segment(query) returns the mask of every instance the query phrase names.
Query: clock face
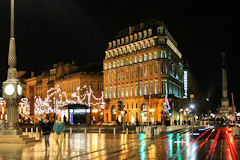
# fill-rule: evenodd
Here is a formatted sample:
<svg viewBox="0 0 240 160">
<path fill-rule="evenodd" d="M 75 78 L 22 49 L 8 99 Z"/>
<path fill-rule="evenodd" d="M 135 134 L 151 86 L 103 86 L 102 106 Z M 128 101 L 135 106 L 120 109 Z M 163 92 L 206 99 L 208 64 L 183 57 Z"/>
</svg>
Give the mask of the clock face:
<svg viewBox="0 0 240 160">
<path fill-rule="evenodd" d="M 6 95 L 12 95 L 14 93 L 15 89 L 13 85 L 12 84 L 8 84 L 7 86 L 6 84 L 4 91 Z"/>
<path fill-rule="evenodd" d="M 18 95 L 22 95 L 22 86 L 19 84 L 18 83 L 17 90 Z"/>
</svg>

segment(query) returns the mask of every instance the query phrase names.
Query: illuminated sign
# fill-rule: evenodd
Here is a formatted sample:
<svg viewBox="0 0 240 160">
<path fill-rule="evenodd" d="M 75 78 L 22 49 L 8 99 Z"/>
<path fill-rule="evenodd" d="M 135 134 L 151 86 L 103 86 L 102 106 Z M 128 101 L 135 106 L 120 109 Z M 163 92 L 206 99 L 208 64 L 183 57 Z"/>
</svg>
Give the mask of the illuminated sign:
<svg viewBox="0 0 240 160">
<path fill-rule="evenodd" d="M 188 96 L 187 92 L 188 90 L 188 71 L 184 71 L 184 98 L 187 98 Z"/>
</svg>

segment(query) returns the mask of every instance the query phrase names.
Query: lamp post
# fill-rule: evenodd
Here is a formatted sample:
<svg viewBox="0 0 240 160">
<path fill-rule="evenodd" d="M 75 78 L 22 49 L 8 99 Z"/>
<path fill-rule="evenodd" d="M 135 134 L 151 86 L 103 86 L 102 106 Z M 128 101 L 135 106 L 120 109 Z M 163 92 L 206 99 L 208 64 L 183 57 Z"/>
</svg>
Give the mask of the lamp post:
<svg viewBox="0 0 240 160">
<path fill-rule="evenodd" d="M 191 115 L 192 120 L 191 125 L 192 133 L 193 135 L 193 122 L 194 124 L 193 112 L 191 112 L 192 117 Z M 193 110 L 195 107 L 195 105 L 194 104 L 190 104 L 190 108 Z"/>
</svg>

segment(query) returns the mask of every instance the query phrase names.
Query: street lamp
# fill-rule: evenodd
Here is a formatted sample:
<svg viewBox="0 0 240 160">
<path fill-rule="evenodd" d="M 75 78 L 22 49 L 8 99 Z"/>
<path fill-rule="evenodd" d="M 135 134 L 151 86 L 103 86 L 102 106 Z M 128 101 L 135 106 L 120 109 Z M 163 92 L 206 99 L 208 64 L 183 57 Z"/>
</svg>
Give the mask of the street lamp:
<svg viewBox="0 0 240 160">
<path fill-rule="evenodd" d="M 195 108 L 195 105 L 194 104 L 190 104 L 190 108 L 193 109 Z"/>
</svg>

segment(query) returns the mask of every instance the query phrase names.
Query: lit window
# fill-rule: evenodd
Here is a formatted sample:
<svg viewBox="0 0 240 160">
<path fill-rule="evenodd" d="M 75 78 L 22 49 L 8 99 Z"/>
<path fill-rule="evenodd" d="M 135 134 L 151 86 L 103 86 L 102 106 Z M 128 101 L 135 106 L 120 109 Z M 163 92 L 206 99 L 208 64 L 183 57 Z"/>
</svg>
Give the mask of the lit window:
<svg viewBox="0 0 240 160">
<path fill-rule="evenodd" d="M 135 63 L 137 63 L 137 56 L 135 56 Z"/>
<path fill-rule="evenodd" d="M 126 59 L 126 65 L 128 65 L 128 59 Z"/>
<path fill-rule="evenodd" d="M 104 65 L 105 70 L 107 70 L 107 64 L 105 62 Z"/>
<path fill-rule="evenodd" d="M 152 64 L 150 64 L 149 67 L 149 74 L 152 75 Z"/>
<path fill-rule="evenodd" d="M 154 83 L 155 87 L 154 86 L 155 89 L 154 90 L 156 95 L 158 91 L 157 92 L 158 86 L 158 80 L 155 80 L 155 85 Z"/>
<path fill-rule="evenodd" d="M 169 52 L 168 55 L 168 59 L 171 59 L 171 52 Z"/>
<path fill-rule="evenodd" d="M 111 62 L 109 62 L 109 69 L 111 69 Z"/>
<path fill-rule="evenodd" d="M 167 58 L 167 55 L 166 50 L 161 50 L 161 58 Z"/>
<path fill-rule="evenodd" d="M 139 58 L 139 62 L 142 62 L 142 56 L 140 54 Z"/>
<path fill-rule="evenodd" d="M 147 61 L 147 54 L 145 52 L 144 57 L 144 61 Z"/>
<path fill-rule="evenodd" d="M 122 59 L 121 61 L 121 66 L 123 66 L 124 65 L 124 61 Z"/>
<path fill-rule="evenodd" d="M 152 53 L 149 53 L 149 60 L 152 60 Z"/>
<path fill-rule="evenodd" d="M 119 59 L 118 61 L 117 59 L 117 67 L 119 67 L 120 63 Z"/>
<path fill-rule="evenodd" d="M 132 56 L 130 59 L 130 64 L 132 64 Z"/>
<path fill-rule="evenodd" d="M 122 97 L 124 97 L 124 86 L 122 86 Z"/>
<path fill-rule="evenodd" d="M 108 90 L 106 86 L 105 91 L 105 98 L 107 98 Z"/>
<path fill-rule="evenodd" d="M 140 91 L 139 95 L 142 96 L 142 88 L 143 86 L 141 82 L 140 85 Z"/>
<path fill-rule="evenodd" d="M 149 90 L 149 94 L 152 94 L 153 85 L 151 80 L 150 82 Z"/>
<path fill-rule="evenodd" d="M 115 61 L 113 61 L 113 68 L 115 68 Z"/>
<path fill-rule="evenodd" d="M 120 86 L 118 86 L 118 98 L 120 98 Z"/>
<path fill-rule="evenodd" d="M 145 81 L 144 90 L 144 95 L 147 95 L 148 93 L 148 86 L 147 81 Z"/>
<path fill-rule="evenodd" d="M 144 76 L 147 76 L 147 65 L 144 65 Z"/>
<path fill-rule="evenodd" d="M 127 86 L 126 91 L 126 97 L 128 97 L 128 92 L 129 88 Z"/>
<path fill-rule="evenodd" d="M 114 86 L 114 96 L 113 94 L 114 97 L 112 98 L 116 98 L 116 86 Z"/>
<path fill-rule="evenodd" d="M 109 92 L 109 98 L 112 98 L 112 87 L 110 87 Z"/>
</svg>

